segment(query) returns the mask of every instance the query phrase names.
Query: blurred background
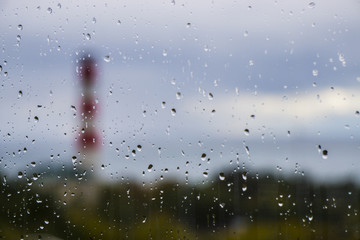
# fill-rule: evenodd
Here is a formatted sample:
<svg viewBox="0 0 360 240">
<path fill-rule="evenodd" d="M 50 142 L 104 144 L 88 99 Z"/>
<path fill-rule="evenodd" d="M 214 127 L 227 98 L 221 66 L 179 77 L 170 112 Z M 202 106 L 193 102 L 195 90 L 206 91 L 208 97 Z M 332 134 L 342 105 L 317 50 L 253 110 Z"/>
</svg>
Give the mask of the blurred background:
<svg viewBox="0 0 360 240">
<path fill-rule="evenodd" d="M 146 1 L 2 1 L 0 5 L 0 110 L 1 141 L 0 150 L 1 198 L 5 204 L 1 207 L 0 236 L 6 239 L 48 239 L 119 239 L 208 238 L 249 239 L 249 235 L 261 239 L 318 239 L 360 238 L 357 211 L 359 205 L 360 107 L 360 49 L 357 44 L 360 37 L 360 2 L 353 0 L 344 2 L 334 1 L 186 1 L 172 0 L 152 2 Z M 84 125 L 84 117 L 81 107 L 84 90 L 80 72 L 83 58 L 90 57 L 95 60 L 96 80 L 90 94 L 95 98 L 97 114 L 92 122 L 99 134 L 97 150 L 83 150 L 77 141 Z M 91 166 L 81 163 L 91 159 Z M 340 227 L 335 230 L 336 218 Z"/>
</svg>

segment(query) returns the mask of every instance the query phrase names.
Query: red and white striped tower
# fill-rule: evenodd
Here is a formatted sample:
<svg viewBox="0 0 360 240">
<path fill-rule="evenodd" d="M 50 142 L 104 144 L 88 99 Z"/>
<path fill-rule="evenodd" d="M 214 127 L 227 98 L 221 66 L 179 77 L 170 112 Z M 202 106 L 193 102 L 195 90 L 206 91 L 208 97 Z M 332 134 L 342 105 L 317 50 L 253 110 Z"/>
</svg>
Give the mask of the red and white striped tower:
<svg viewBox="0 0 360 240">
<path fill-rule="evenodd" d="M 101 145 L 101 139 L 96 127 L 96 118 L 98 111 L 98 101 L 96 97 L 96 91 L 95 87 L 97 76 L 97 65 L 94 59 L 89 55 L 87 55 L 80 60 L 80 65 L 78 69 L 78 73 L 80 78 L 81 88 L 80 110 L 81 118 L 80 129 L 77 140 L 80 157 L 78 164 L 79 169 L 84 170 L 82 174 L 86 173 L 88 175 L 100 168 L 99 163 L 97 163 L 98 157 L 98 150 Z"/>
</svg>

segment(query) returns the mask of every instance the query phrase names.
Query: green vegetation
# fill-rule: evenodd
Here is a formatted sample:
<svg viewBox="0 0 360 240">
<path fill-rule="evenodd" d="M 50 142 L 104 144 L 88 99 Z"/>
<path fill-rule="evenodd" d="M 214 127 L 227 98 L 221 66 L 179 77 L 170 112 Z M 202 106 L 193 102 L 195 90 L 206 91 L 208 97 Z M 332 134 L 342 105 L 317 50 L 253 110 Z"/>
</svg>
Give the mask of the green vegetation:
<svg viewBox="0 0 360 240">
<path fill-rule="evenodd" d="M 360 220 L 359 215 L 360 187 L 349 182 L 336 184 L 318 185 L 302 177 L 290 178 L 277 178 L 269 174 L 252 175 L 232 172 L 225 175 L 225 180 L 214 179 L 204 184 L 195 185 L 165 181 L 142 184 L 134 182 L 124 181 L 113 183 L 97 183 L 93 181 L 77 180 L 59 176 L 50 178 L 41 177 L 35 181 L 25 178 L 5 181 L 5 177 L 1 177 L 0 194 L 0 239 L 53 239 L 52 236 L 62 239 L 233 239 L 360 239 Z"/>
</svg>

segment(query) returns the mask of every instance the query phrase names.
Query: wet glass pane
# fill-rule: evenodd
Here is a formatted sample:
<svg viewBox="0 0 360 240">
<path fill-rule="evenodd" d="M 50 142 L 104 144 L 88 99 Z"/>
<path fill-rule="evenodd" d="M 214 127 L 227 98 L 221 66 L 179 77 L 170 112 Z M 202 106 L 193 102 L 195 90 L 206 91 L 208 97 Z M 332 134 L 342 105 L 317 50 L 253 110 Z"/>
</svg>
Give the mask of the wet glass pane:
<svg viewBox="0 0 360 240">
<path fill-rule="evenodd" d="M 0 238 L 5 239 L 359 239 L 360 180 L 359 176 L 360 136 L 360 49 L 357 44 L 360 37 L 360 3 L 356 1 L 183 1 L 177 0 L 155 1 L 17 1 L 1 0 L 0 5 L 0 134 Z"/>
</svg>

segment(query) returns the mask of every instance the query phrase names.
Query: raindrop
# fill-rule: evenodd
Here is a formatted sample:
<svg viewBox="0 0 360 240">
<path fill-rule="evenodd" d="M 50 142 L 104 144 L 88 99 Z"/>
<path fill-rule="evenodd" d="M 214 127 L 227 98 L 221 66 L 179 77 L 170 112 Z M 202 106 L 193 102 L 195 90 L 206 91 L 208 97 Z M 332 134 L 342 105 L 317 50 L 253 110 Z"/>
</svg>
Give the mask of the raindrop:
<svg viewBox="0 0 360 240">
<path fill-rule="evenodd" d="M 60 10 L 62 6 L 61 3 L 58 3 L 57 6 Z"/>
<path fill-rule="evenodd" d="M 312 72 L 313 76 L 316 76 L 314 77 L 318 76 L 318 70 L 316 69 L 315 68 Z"/>
<path fill-rule="evenodd" d="M 220 174 L 219 172 L 219 179 L 222 181 L 226 180 L 225 179 L 225 174 L 221 172 Z"/>
<path fill-rule="evenodd" d="M 143 216 L 142 223 L 145 223 L 147 219 L 146 216 Z"/>
<path fill-rule="evenodd" d="M 188 28 L 192 27 L 191 26 L 191 23 L 187 23 L 186 26 Z"/>
<path fill-rule="evenodd" d="M 23 176 L 23 174 L 20 170 L 18 173 L 18 177 L 20 180 Z"/>
<path fill-rule="evenodd" d="M 92 22 L 94 24 L 95 24 L 97 20 L 95 19 L 97 18 L 93 17 Z"/>
<path fill-rule="evenodd" d="M 141 145 L 137 145 L 137 150 L 140 152 L 142 150 L 142 146 Z"/>
<path fill-rule="evenodd" d="M 358 116 L 360 115 L 360 112 L 359 111 L 355 111 L 355 115 Z"/>
<path fill-rule="evenodd" d="M 103 170 L 105 169 L 105 165 L 103 163 L 101 166 L 102 171 Z"/>
<path fill-rule="evenodd" d="M 246 181 L 247 179 L 247 172 L 243 172 L 242 175 L 243 180 Z"/>
<path fill-rule="evenodd" d="M 161 103 L 161 107 L 164 108 L 166 107 L 166 102 L 164 101 Z"/>
<path fill-rule="evenodd" d="M 283 202 L 278 202 L 278 206 L 281 207 L 283 207 Z"/>
<path fill-rule="evenodd" d="M 308 5 L 309 8 L 314 8 L 316 4 L 314 3 L 316 2 L 310 2 Z"/>
<path fill-rule="evenodd" d="M 17 41 L 20 41 L 21 40 L 21 36 L 19 35 L 17 35 Z"/>
<path fill-rule="evenodd" d="M 104 61 L 106 62 L 110 62 L 110 57 L 111 56 L 107 55 L 104 57 Z"/>
<path fill-rule="evenodd" d="M 177 92 L 176 95 L 176 99 L 180 100 L 182 97 L 182 96 L 181 92 Z"/>
<path fill-rule="evenodd" d="M 148 167 L 148 172 L 151 172 L 153 167 L 152 163 L 151 165 L 150 163 Z"/>
<path fill-rule="evenodd" d="M 327 150 L 323 150 L 322 153 L 322 157 L 323 159 L 327 159 L 328 157 L 328 151 Z"/>
<path fill-rule="evenodd" d="M 244 184 L 242 186 L 242 190 L 244 193 L 247 189 L 247 186 L 248 185 Z"/>
<path fill-rule="evenodd" d="M 18 30 L 23 30 L 23 26 L 20 24 L 17 26 Z"/>
<path fill-rule="evenodd" d="M 203 172 L 203 176 L 206 177 L 208 177 L 208 172 Z"/>
<path fill-rule="evenodd" d="M 74 157 L 73 155 L 72 160 L 73 165 L 75 165 L 76 161 L 77 161 L 77 157 L 75 155 Z"/>
<path fill-rule="evenodd" d="M 225 203 L 221 203 L 218 205 L 222 208 L 224 208 L 225 207 Z"/>
<path fill-rule="evenodd" d="M 19 98 L 23 96 L 23 92 L 21 90 L 18 92 L 18 96 Z"/>
<path fill-rule="evenodd" d="M 244 132 L 245 135 L 248 136 L 249 136 L 250 132 L 249 133 L 249 129 L 245 129 Z"/>
<path fill-rule="evenodd" d="M 89 40 L 91 40 L 91 36 L 90 33 L 87 33 L 86 35 L 86 39 Z"/>
<path fill-rule="evenodd" d="M 167 55 L 168 54 L 166 49 L 164 49 L 162 54 L 165 58 Z"/>
<path fill-rule="evenodd" d="M 171 111 L 172 116 L 175 116 L 176 114 L 176 109 L 174 108 L 172 108 Z"/>
<path fill-rule="evenodd" d="M 211 100 L 213 100 L 213 94 L 211 93 L 208 94 L 208 99 Z"/>
<path fill-rule="evenodd" d="M 50 15 L 52 12 L 52 8 L 48 7 L 47 10 L 47 11 Z"/>
<path fill-rule="evenodd" d="M 35 167 L 36 166 L 36 162 L 34 161 L 32 161 L 31 164 L 32 167 Z"/>
<path fill-rule="evenodd" d="M 34 118 L 35 122 L 38 122 L 39 120 L 38 116 L 35 116 Z"/>
<path fill-rule="evenodd" d="M 201 158 L 202 161 L 205 161 L 206 159 L 206 154 L 204 153 L 202 153 Z"/>
</svg>

